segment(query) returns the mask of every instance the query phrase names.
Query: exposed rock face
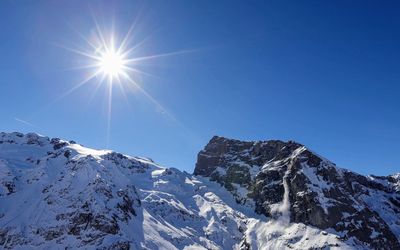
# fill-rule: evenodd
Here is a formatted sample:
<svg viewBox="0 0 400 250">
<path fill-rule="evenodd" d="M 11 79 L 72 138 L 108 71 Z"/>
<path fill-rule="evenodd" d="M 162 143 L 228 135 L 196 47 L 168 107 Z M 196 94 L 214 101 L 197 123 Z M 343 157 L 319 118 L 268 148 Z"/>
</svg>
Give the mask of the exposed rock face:
<svg viewBox="0 0 400 250">
<path fill-rule="evenodd" d="M 384 177 L 363 176 L 337 167 L 332 163 L 309 150 L 302 145 L 294 142 L 270 141 L 245 142 L 216 136 L 212 138 L 208 145 L 199 154 L 194 174 L 207 177 L 218 182 L 232 192 L 240 204 L 254 204 L 256 212 L 272 218 L 279 216 L 276 207 L 282 204 L 285 191 L 289 193 L 290 211 L 290 222 L 295 223 L 303 223 L 328 231 L 337 232 L 338 237 L 342 240 L 354 238 L 365 246 L 376 249 L 400 249 L 400 212 L 399 175 Z M 286 191 L 284 187 L 284 177 L 289 185 Z"/>
</svg>

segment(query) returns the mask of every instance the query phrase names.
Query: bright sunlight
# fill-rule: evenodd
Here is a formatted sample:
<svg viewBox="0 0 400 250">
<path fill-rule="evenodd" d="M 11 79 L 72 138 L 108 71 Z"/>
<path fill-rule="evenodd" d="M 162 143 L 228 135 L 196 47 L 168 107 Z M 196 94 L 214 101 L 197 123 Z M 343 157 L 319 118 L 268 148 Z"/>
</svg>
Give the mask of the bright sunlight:
<svg viewBox="0 0 400 250">
<path fill-rule="evenodd" d="M 98 66 L 101 72 L 111 80 L 111 83 L 114 77 L 118 77 L 123 74 L 125 73 L 126 63 L 124 60 L 123 56 L 119 53 L 113 48 L 105 48 L 105 51 L 100 52 L 100 57 L 98 61 Z"/>
</svg>

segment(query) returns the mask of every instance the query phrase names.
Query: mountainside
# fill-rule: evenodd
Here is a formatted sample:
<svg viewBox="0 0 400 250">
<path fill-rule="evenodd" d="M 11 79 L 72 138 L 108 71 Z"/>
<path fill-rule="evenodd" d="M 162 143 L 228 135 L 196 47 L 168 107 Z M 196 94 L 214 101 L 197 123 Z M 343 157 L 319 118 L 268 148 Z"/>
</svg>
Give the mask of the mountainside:
<svg viewBox="0 0 400 250">
<path fill-rule="evenodd" d="M 355 244 L 377 249 L 400 249 L 400 209 L 399 174 L 387 177 L 363 176 L 347 170 L 339 168 L 333 163 L 319 156 L 300 144 L 290 141 L 286 143 L 274 140 L 261 142 L 244 142 L 215 136 L 199 155 L 194 174 L 207 177 L 220 183 L 236 197 L 237 202 L 245 205 L 254 206 L 256 212 L 271 218 L 279 218 L 286 227 L 292 223 L 300 223 L 322 229 L 337 236 L 341 240 L 352 240 Z"/>
<path fill-rule="evenodd" d="M 74 249 L 80 247 L 87 249 L 364 249 L 400 249 L 400 174 L 384 177 L 364 176 L 339 168 L 298 143 L 277 141 L 245 142 L 215 136 L 199 154 L 194 175 L 171 168 L 163 168 L 149 159 L 124 155 L 112 151 L 90 149 L 73 142 L 31 134 L 11 133 L 0 133 L 0 248 L 12 249 Z"/>
</svg>

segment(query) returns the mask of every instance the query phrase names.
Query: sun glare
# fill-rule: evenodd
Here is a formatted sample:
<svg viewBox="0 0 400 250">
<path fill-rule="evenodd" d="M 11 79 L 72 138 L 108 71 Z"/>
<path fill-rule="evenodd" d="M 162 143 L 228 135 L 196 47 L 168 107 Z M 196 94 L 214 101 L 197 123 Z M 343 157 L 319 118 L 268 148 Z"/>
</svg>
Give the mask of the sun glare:
<svg viewBox="0 0 400 250">
<path fill-rule="evenodd" d="M 105 49 L 105 51 L 101 52 L 100 55 L 98 62 L 98 66 L 100 71 L 111 80 L 125 73 L 124 71 L 126 67 L 126 64 L 122 55 L 116 51 L 112 48 L 110 49 Z"/>
<path fill-rule="evenodd" d="M 133 42 L 133 35 L 136 22 L 134 22 L 124 37 L 118 37 L 114 31 L 108 32 L 104 29 L 101 29 L 94 15 L 93 16 L 95 27 L 95 35 L 88 37 L 77 32 L 86 42 L 87 48 L 83 50 L 61 46 L 66 49 L 89 59 L 87 63 L 81 66 L 72 68 L 90 70 L 87 77 L 67 91 L 63 95 L 58 98 L 59 99 L 68 95 L 82 86 L 92 81 L 91 80 L 96 79 L 94 90 L 92 96 L 94 95 L 102 84 L 108 83 L 107 94 L 108 103 L 107 108 L 108 117 L 107 130 L 107 143 L 109 140 L 109 135 L 112 109 L 113 87 L 119 87 L 127 103 L 128 101 L 125 91 L 129 90 L 134 91 L 139 91 L 154 104 L 154 105 L 171 119 L 175 121 L 175 118 L 165 110 L 163 106 L 144 89 L 137 81 L 144 76 L 154 76 L 140 69 L 141 62 L 158 58 L 191 52 L 187 50 L 160 54 L 156 54 L 144 56 L 136 56 L 139 54 L 141 47 L 147 39 L 147 37 L 141 41 Z"/>
</svg>

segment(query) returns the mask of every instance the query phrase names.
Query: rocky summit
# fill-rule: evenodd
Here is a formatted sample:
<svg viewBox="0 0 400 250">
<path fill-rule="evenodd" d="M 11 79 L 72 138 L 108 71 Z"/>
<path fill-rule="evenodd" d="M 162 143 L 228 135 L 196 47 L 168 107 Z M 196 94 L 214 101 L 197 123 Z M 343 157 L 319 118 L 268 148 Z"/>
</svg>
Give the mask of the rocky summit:
<svg viewBox="0 0 400 250">
<path fill-rule="evenodd" d="M 198 155 L 198 159 L 193 174 L 161 166 L 147 158 L 124 155 L 110 150 L 98 150 L 85 147 L 73 141 L 45 137 L 32 133 L 0 133 L 0 248 L 5 249 L 238 249 L 400 249 L 400 173 L 389 176 L 364 176 L 339 167 L 298 143 L 275 140 L 247 142 L 215 136 Z"/>
<path fill-rule="evenodd" d="M 333 163 L 316 154 L 301 144 L 292 141 L 286 142 L 274 140 L 268 141 L 246 142 L 215 136 L 199 154 L 194 174 L 203 176 L 219 183 L 232 193 L 238 203 L 254 207 L 256 213 L 264 215 L 269 218 L 278 218 L 283 215 L 279 208 L 280 204 L 287 204 L 287 223 L 299 223 L 321 229 L 334 234 L 342 241 L 352 239 L 358 244 L 375 249 L 400 249 L 400 208 L 399 175 L 383 177 L 371 176 L 363 176 L 347 170 L 339 168 Z"/>
</svg>

